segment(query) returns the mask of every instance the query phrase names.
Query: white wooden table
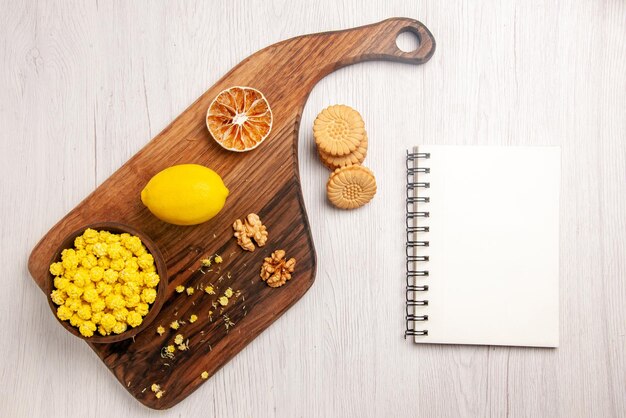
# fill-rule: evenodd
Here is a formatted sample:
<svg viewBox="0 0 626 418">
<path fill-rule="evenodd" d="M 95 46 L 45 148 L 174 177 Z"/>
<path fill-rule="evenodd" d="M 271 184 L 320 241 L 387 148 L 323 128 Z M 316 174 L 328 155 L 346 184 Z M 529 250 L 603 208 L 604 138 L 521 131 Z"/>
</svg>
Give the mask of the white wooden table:
<svg viewBox="0 0 626 418">
<path fill-rule="evenodd" d="M 0 417 L 188 416 L 319 416 L 451 416 L 626 416 L 626 3 L 620 0 L 588 1 L 370 1 L 350 0 L 213 2 L 119 1 L 79 1 L 73 2 L 0 0 L 0 206 L 1 258 L 0 327 L 4 334 L 0 359 Z M 130 397 L 86 345 L 63 330 L 52 317 L 43 295 L 29 277 L 25 263 L 32 247 L 49 228 L 242 58 L 269 44 L 300 34 L 344 28 L 374 22 L 390 16 L 409 16 L 423 21 L 436 37 L 439 46 L 432 60 L 424 66 L 374 62 L 343 69 L 322 80 L 312 93 L 302 119 L 299 154 L 302 184 L 318 256 L 317 282 L 304 298 L 187 400 L 165 413 L 148 410 Z M 555 350 L 493 347 L 418 346 L 404 340 L 403 169 L 404 149 L 418 143 L 561 145 L 562 149 L 561 247 L 561 347 Z M 325 201 L 326 170 L 314 156 L 311 129 L 313 118 L 326 104 L 350 104 L 363 114 L 371 142 L 366 164 L 376 173 L 380 190 L 374 201 L 361 211 L 334 211 Z"/>
</svg>

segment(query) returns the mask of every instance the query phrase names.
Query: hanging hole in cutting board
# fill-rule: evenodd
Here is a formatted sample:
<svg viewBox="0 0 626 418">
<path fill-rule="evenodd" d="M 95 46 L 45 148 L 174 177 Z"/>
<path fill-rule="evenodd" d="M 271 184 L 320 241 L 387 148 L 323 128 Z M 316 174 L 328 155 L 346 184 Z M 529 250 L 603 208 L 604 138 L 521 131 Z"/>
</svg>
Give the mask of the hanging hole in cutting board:
<svg viewBox="0 0 626 418">
<path fill-rule="evenodd" d="M 410 30 L 406 30 L 400 33 L 399 33 L 396 39 L 396 44 L 399 49 L 404 52 L 407 53 L 416 51 L 420 47 L 420 42 L 419 38 L 417 34 Z"/>
</svg>

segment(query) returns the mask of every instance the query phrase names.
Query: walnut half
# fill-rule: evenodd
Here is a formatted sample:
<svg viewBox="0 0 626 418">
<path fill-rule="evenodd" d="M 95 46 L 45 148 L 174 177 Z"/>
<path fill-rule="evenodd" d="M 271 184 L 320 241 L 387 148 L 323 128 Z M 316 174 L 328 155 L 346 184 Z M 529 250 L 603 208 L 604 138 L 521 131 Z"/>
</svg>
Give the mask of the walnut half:
<svg viewBox="0 0 626 418">
<path fill-rule="evenodd" d="M 294 271 L 296 262 L 295 258 L 285 259 L 285 250 L 277 250 L 268 257 L 265 258 L 261 268 L 260 277 L 271 287 L 279 287 L 285 284 L 289 280 L 290 280 Z"/>
<path fill-rule="evenodd" d="M 268 233 L 266 228 L 262 223 L 258 215 L 254 213 L 250 213 L 243 222 L 239 218 L 233 223 L 234 235 L 236 237 L 241 248 L 248 251 L 255 251 L 255 246 L 252 240 L 253 239 L 260 248 L 266 244 L 268 237 Z"/>
</svg>

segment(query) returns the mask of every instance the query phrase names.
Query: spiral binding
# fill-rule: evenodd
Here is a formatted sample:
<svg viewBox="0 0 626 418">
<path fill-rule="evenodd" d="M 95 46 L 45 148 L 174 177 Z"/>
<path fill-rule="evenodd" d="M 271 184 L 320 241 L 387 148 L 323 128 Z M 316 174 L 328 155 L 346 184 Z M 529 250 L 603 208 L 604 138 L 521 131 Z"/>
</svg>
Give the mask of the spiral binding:
<svg viewBox="0 0 626 418">
<path fill-rule="evenodd" d="M 431 183 L 416 181 L 416 174 L 430 174 L 430 168 L 418 166 L 418 159 L 430 159 L 430 153 L 411 152 L 407 150 L 406 159 L 407 180 L 406 193 L 406 271 L 406 325 L 405 336 L 423 336 L 428 335 L 428 329 L 416 329 L 416 323 L 428 321 L 428 315 L 416 315 L 415 307 L 428 306 L 428 299 L 418 299 L 417 292 L 428 292 L 428 285 L 415 285 L 415 278 L 429 276 L 429 270 L 415 270 L 415 262 L 429 262 L 429 256 L 413 254 L 413 248 L 418 247 L 426 247 L 430 244 L 428 240 L 418 239 L 420 234 L 430 232 L 430 228 L 426 226 L 415 226 L 413 221 L 417 218 L 428 218 L 431 212 L 415 210 L 418 203 L 429 203 L 431 198 L 424 196 L 416 196 L 418 189 L 429 189 Z"/>
</svg>

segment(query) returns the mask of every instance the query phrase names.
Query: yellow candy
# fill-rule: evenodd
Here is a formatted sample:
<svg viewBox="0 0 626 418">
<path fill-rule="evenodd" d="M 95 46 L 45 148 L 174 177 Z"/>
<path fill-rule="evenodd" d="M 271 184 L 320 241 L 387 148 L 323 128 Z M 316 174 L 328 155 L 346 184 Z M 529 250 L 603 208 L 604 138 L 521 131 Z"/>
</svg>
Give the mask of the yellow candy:
<svg viewBox="0 0 626 418">
<path fill-rule="evenodd" d="M 62 250 L 61 255 L 62 262 L 65 258 L 66 259 L 72 255 L 75 255 L 76 251 L 76 250 L 71 248 L 67 248 L 67 249 Z"/>
<path fill-rule="evenodd" d="M 127 329 L 127 324 L 122 322 L 118 322 L 113 328 L 113 332 L 116 334 L 120 334 L 126 331 Z"/>
<path fill-rule="evenodd" d="M 68 279 L 64 277 L 55 277 L 54 281 L 54 285 L 57 289 L 62 290 L 66 288 L 69 284 L 70 283 L 69 279 Z"/>
<path fill-rule="evenodd" d="M 91 306 L 87 304 L 84 304 L 78 309 L 77 314 L 81 319 L 86 320 L 90 319 L 91 317 Z"/>
<path fill-rule="evenodd" d="M 89 337 L 97 331 L 102 335 L 119 334 L 125 332 L 129 326 L 136 327 L 142 323 L 157 295 L 156 288 L 160 280 L 156 270 L 153 256 L 148 253 L 140 238 L 126 233 L 114 234 L 107 231 L 97 231 L 88 228 L 82 235 L 74 239 L 74 248 L 64 249 L 61 253 L 61 260 L 50 264 L 49 270 L 54 276 L 54 286 L 50 295 L 51 300 L 59 306 L 56 313 L 58 318 L 78 328 L 82 336 Z"/>
<path fill-rule="evenodd" d="M 151 254 L 145 253 L 138 257 L 137 262 L 139 267 L 145 270 L 146 269 L 153 265 L 154 261 L 153 257 Z"/>
<path fill-rule="evenodd" d="M 55 276 L 60 276 L 63 274 L 64 270 L 63 266 L 61 262 L 57 262 L 50 265 L 50 273 L 54 275 Z"/>
<path fill-rule="evenodd" d="M 118 322 L 119 321 L 126 321 L 126 320 L 128 316 L 129 312 L 126 308 L 122 307 L 124 308 L 120 308 L 113 311 L 112 314 Z"/>
<path fill-rule="evenodd" d="M 139 286 L 138 286 L 133 282 L 128 282 L 122 286 L 122 294 L 127 297 L 138 293 L 139 291 Z"/>
<path fill-rule="evenodd" d="M 81 266 L 87 269 L 90 269 L 96 266 L 98 261 L 96 257 L 92 254 L 86 254 L 85 256 L 80 258 L 80 262 Z"/>
<path fill-rule="evenodd" d="M 141 280 L 138 272 L 137 269 L 133 269 L 126 267 L 121 271 L 119 276 L 122 282 L 134 282 L 139 283 Z"/>
<path fill-rule="evenodd" d="M 86 269 L 85 269 L 81 267 L 77 270 L 75 276 L 74 274 L 73 282 L 76 286 L 82 288 L 85 284 L 85 280 L 89 279 L 89 274 Z"/>
<path fill-rule="evenodd" d="M 84 321 L 84 320 L 80 318 L 77 314 L 73 314 L 69 320 L 71 325 L 77 327 L 79 327 Z"/>
<path fill-rule="evenodd" d="M 93 336 L 94 331 L 96 331 L 96 326 L 93 322 L 89 321 L 84 321 L 79 327 L 79 332 L 84 336 L 89 337 Z"/>
<path fill-rule="evenodd" d="M 107 237 L 112 234 L 108 231 L 102 230 L 103 231 L 99 231 L 98 238 L 99 242 L 106 242 Z"/>
<path fill-rule="evenodd" d="M 74 312 L 78 311 L 78 310 L 82 305 L 82 303 L 80 299 L 76 298 L 70 298 L 67 298 L 64 305 L 69 309 Z"/>
<path fill-rule="evenodd" d="M 86 229 L 82 236 L 86 244 L 94 244 L 98 242 L 99 240 L 99 236 L 98 232 L 90 228 Z"/>
<path fill-rule="evenodd" d="M 132 311 L 128 314 L 126 321 L 132 327 L 136 327 L 140 325 L 143 321 L 142 317 L 139 313 Z"/>
<path fill-rule="evenodd" d="M 51 293 L 51 299 L 55 304 L 59 305 L 63 305 L 65 302 L 65 296 L 66 296 L 63 291 L 59 290 L 53 290 Z"/>
<path fill-rule="evenodd" d="M 67 286 L 66 291 L 67 295 L 71 298 L 76 298 L 80 297 L 84 290 L 71 283 Z"/>
<path fill-rule="evenodd" d="M 125 269 L 131 271 L 136 272 L 139 268 L 139 266 L 137 258 L 132 256 L 126 260 L 125 261 Z"/>
<path fill-rule="evenodd" d="M 110 268 L 116 271 L 122 271 L 125 265 L 124 260 L 120 258 L 115 258 L 111 261 Z"/>
<path fill-rule="evenodd" d="M 99 296 L 97 290 L 94 288 L 89 288 L 84 291 L 83 295 L 83 299 L 87 302 L 91 303 L 97 300 Z"/>
<path fill-rule="evenodd" d="M 69 320 L 73 314 L 72 310 L 65 306 L 60 306 L 57 310 L 57 317 L 62 320 L 65 321 Z"/>
<path fill-rule="evenodd" d="M 106 304 L 104 300 L 100 298 L 97 299 L 91 303 L 92 315 L 93 317 L 93 313 L 102 311 L 106 308 Z"/>
<path fill-rule="evenodd" d="M 132 252 L 127 249 L 123 248 L 121 251 L 121 255 L 122 259 L 126 262 L 126 261 L 131 259 L 133 255 Z"/>
<path fill-rule="evenodd" d="M 119 283 L 114 284 L 113 287 L 113 293 L 121 296 L 122 294 L 121 289 L 122 291 L 122 284 L 118 282 Z"/>
<path fill-rule="evenodd" d="M 74 243 L 74 247 L 77 249 L 84 249 L 85 247 L 85 242 L 83 237 L 82 236 L 78 236 L 80 237 L 75 238 Z"/>
<path fill-rule="evenodd" d="M 104 314 L 103 312 L 93 312 L 90 320 L 95 324 L 100 324 L 102 318 Z M 92 306 L 92 311 L 93 311 L 93 307 Z"/>
<path fill-rule="evenodd" d="M 72 249 L 67 249 L 62 251 L 62 267 L 68 270 L 75 269 L 78 267 L 79 258 L 76 256 L 76 252 Z"/>
<path fill-rule="evenodd" d="M 131 236 L 125 244 L 124 244 L 127 249 L 133 252 L 139 252 L 143 246 L 140 239 L 139 238 L 135 236 Z"/>
<path fill-rule="evenodd" d="M 157 286 L 160 280 L 159 275 L 153 272 L 148 272 L 150 273 L 145 273 L 143 279 L 144 284 L 148 287 L 153 288 Z"/>
<path fill-rule="evenodd" d="M 106 283 L 112 284 L 115 283 L 118 279 L 119 273 L 116 271 L 112 269 L 108 269 L 104 272 L 103 279 Z"/>
<path fill-rule="evenodd" d="M 105 297 L 109 295 L 112 292 L 113 288 L 111 285 L 104 282 L 98 282 L 97 286 L 96 287 L 97 291 L 99 292 L 101 297 Z"/>
<path fill-rule="evenodd" d="M 89 277 L 92 281 L 96 282 L 101 280 L 104 276 L 105 271 L 103 267 L 98 266 L 94 266 L 90 271 Z"/>
<path fill-rule="evenodd" d="M 98 266 L 102 267 L 104 269 L 108 269 L 110 266 L 111 261 L 110 258 L 106 257 L 100 257 L 98 260 Z"/>
<path fill-rule="evenodd" d="M 107 244 L 103 242 L 99 242 L 93 245 L 93 251 L 95 255 L 99 257 L 103 257 L 107 256 L 108 252 L 108 244 Z"/>
<path fill-rule="evenodd" d="M 106 238 L 105 242 L 109 244 L 112 244 L 120 241 L 120 236 L 116 234 L 109 234 Z"/>
<path fill-rule="evenodd" d="M 125 302 L 123 297 L 119 295 L 115 294 L 110 294 L 112 295 L 108 295 L 105 299 L 106 307 L 111 310 L 115 310 L 126 307 L 125 306 Z"/>
<path fill-rule="evenodd" d="M 149 305 L 146 303 L 138 303 L 135 309 L 136 312 L 143 316 L 147 315 L 147 314 L 149 310 Z"/>
<path fill-rule="evenodd" d="M 89 277 L 87 277 L 84 281 L 84 286 L 83 286 L 85 290 L 91 288 L 95 288 L 95 284 L 93 283 Z"/>
<path fill-rule="evenodd" d="M 114 243 L 109 245 L 107 249 L 108 257 L 112 260 L 120 259 L 121 257 L 121 252 L 123 248 L 120 243 Z"/>
<path fill-rule="evenodd" d="M 106 313 L 108 314 L 103 315 L 101 321 L 100 320 L 101 325 L 107 332 L 112 330 L 116 323 L 117 322 L 115 318 L 112 314 Z"/>
<path fill-rule="evenodd" d="M 137 306 L 140 302 L 140 296 L 136 294 L 134 294 L 125 298 L 125 302 L 127 307 L 133 307 Z"/>
<path fill-rule="evenodd" d="M 139 290 L 140 290 L 146 287 L 150 287 L 145 284 L 144 279 L 144 275 L 147 273 L 141 272 L 139 273 L 135 272 L 130 276 L 129 282 L 132 282 L 138 286 Z"/>
<path fill-rule="evenodd" d="M 142 291 L 141 298 L 143 302 L 150 304 L 154 302 L 156 298 L 157 294 L 156 290 L 151 288 L 147 288 Z"/>
</svg>

